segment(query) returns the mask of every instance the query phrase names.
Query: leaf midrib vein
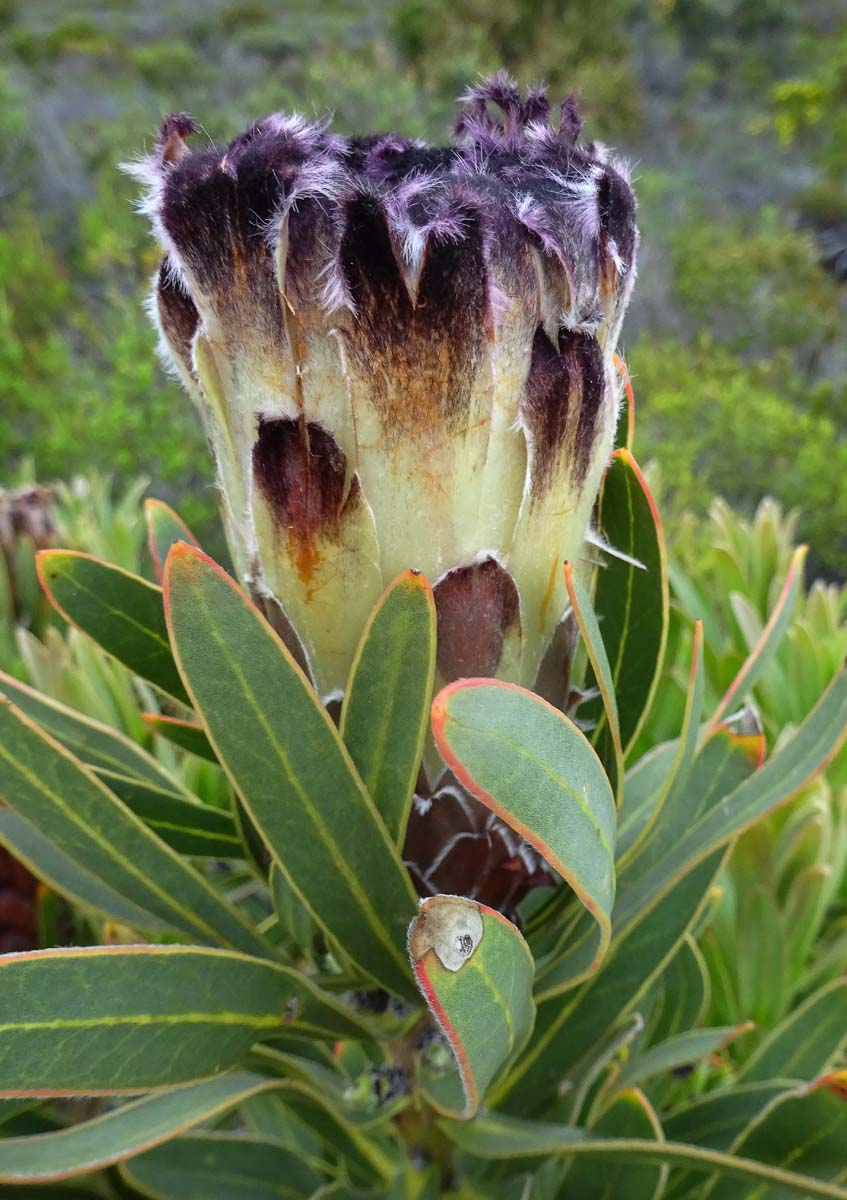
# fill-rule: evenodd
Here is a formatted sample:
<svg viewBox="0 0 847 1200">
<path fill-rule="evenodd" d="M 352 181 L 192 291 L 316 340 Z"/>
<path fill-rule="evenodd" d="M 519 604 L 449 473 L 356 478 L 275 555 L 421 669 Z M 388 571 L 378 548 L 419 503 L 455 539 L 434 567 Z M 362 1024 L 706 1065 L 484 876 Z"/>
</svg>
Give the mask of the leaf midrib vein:
<svg viewBox="0 0 847 1200">
<path fill-rule="evenodd" d="M 301 784 L 299 777 L 293 772 L 287 755 L 277 739 L 262 707 L 257 703 L 255 695 L 248 683 L 237 660 L 231 655 L 228 645 L 214 619 L 205 596 L 198 587 L 199 602 L 206 613 L 209 631 L 220 648 L 222 654 L 242 688 L 243 693 L 266 735 L 297 795 L 329 851 L 330 857 L 347 883 L 352 894 L 358 900 L 360 908 L 366 915 L 370 926 L 405 975 L 406 963 L 376 917 L 375 913 L 355 874 L 351 870 L 343 855 L 339 854 L 335 840 L 329 836 L 328 827 Z M 277 850 L 272 847 L 275 858 L 282 869 L 282 863 Z"/>
</svg>

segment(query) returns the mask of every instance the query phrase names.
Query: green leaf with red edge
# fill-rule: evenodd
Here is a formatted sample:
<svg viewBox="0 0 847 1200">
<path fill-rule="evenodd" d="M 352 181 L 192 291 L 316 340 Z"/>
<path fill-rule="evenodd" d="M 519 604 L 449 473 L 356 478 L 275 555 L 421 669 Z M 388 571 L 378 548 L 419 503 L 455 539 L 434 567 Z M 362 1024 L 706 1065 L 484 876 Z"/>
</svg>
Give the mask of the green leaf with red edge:
<svg viewBox="0 0 847 1200">
<path fill-rule="evenodd" d="M 530 950 L 516 927 L 499 913 L 474 901 L 452 896 L 436 896 L 422 901 L 420 912 L 409 927 L 409 952 L 417 982 L 432 1014 L 450 1043 L 457 1065 L 465 1104 L 457 1103 L 459 1091 L 451 1077 L 437 1082 L 428 1090 L 436 1106 L 457 1116 L 473 1117 L 490 1085 L 520 1051 L 531 1033 L 535 1011 L 532 993 L 534 966 Z"/>
<path fill-rule="evenodd" d="M 610 665 L 600 629 L 587 592 L 575 575 L 573 565 L 567 561 L 564 565 L 565 582 L 570 605 L 575 617 L 602 700 L 605 717 L 605 725 L 610 737 L 591 738 L 596 746 L 598 741 L 601 757 L 610 779 L 618 808 L 621 803 L 624 774 L 618 712 Z"/>
<path fill-rule="evenodd" d="M 46 950 L 0 957 L 0 1093 L 11 1095 L 79 1095 L 136 1092 L 179 1084 L 220 1072 L 240 1062 L 258 1038 L 279 1029 L 321 1038 L 369 1036 L 367 1027 L 298 972 L 276 964 L 231 952 L 193 947 L 137 945 Z"/>
<path fill-rule="evenodd" d="M 161 589 L 138 576 L 84 553 L 62 550 L 46 550 L 39 553 L 37 561 L 40 580 L 53 606 L 65 620 L 74 625 L 130 670 L 181 702 L 187 703 L 188 699 L 172 655 L 165 623 Z"/>
<path fill-rule="evenodd" d="M 326 1123 L 337 1132 L 337 1140 L 344 1145 L 348 1166 L 372 1177 L 388 1179 L 392 1168 L 381 1148 L 334 1108 L 328 1098 L 299 1083 L 246 1071 L 231 1071 L 209 1080 L 158 1092 L 116 1108 L 102 1116 L 59 1131 L 22 1137 L 0 1139 L 0 1184 L 55 1182 L 129 1159 L 203 1122 L 211 1121 L 252 1098 L 276 1093 L 287 1100 L 324 1108 Z"/>
<path fill-rule="evenodd" d="M 142 718 L 151 731 L 165 738 L 188 752 L 213 763 L 218 761 L 214 751 L 209 742 L 202 724 L 194 721 L 168 717 L 153 713 L 141 713 Z"/>
<path fill-rule="evenodd" d="M 777 1170 L 787 1169 L 810 1177 L 806 1195 L 818 1195 L 811 1185 L 812 1180 L 843 1184 L 847 1181 L 847 1071 L 838 1075 L 828 1076 L 775 1098 L 753 1120 L 732 1145 L 730 1154 L 766 1164 Z M 740 1179 L 721 1176 L 703 1192 L 711 1200 L 745 1200 L 750 1195 L 749 1183 L 745 1186 Z M 756 1191 L 757 1200 L 780 1200 L 796 1193 L 775 1182 Z M 838 1188 L 839 1194 L 847 1199 L 847 1188 Z"/>
<path fill-rule="evenodd" d="M 627 872 L 629 877 L 645 871 L 648 865 L 658 860 L 669 846 L 675 843 L 683 830 L 690 826 L 696 804 L 691 793 L 708 786 L 709 781 L 695 772 L 693 768 L 701 727 L 705 678 L 702 651 L 702 627 L 699 621 L 695 624 L 692 642 L 692 657 L 682 725 L 671 769 L 660 790 L 649 818 L 629 850 L 626 862 L 620 864 L 621 875 Z"/>
<path fill-rule="evenodd" d="M 161 584 L 165 562 L 171 546 L 175 541 L 182 541 L 199 548 L 199 542 L 189 528 L 172 508 L 157 498 L 147 498 L 144 503 L 144 511 L 148 534 L 148 546 L 157 578 Z"/>
<path fill-rule="evenodd" d="M 306 677 L 262 615 L 230 577 L 200 550 L 178 543 L 171 548 L 165 571 L 166 616 L 179 667 L 210 741 L 273 858 L 318 923 L 375 982 L 414 1001 L 418 998 L 403 947 L 408 923 L 416 908 L 416 899 L 398 853 L 335 728 Z"/>
<path fill-rule="evenodd" d="M 439 1122 L 439 1127 L 450 1141 L 473 1157 L 494 1160 L 541 1158 L 559 1155 L 587 1158 L 608 1165 L 618 1162 L 626 1164 L 656 1163 L 704 1174 L 720 1171 L 723 1179 L 738 1181 L 739 1190 L 726 1193 L 709 1193 L 710 1200 L 760 1197 L 775 1200 L 785 1197 L 820 1198 L 824 1200 L 847 1200 L 847 1190 L 828 1181 L 745 1157 L 722 1153 L 705 1147 L 638 1137 L 601 1137 L 581 1128 L 506 1117 L 491 1112 L 470 1123 Z M 842 1141 L 840 1164 L 844 1169 Z"/>
<path fill-rule="evenodd" d="M 504 682 L 482 679 L 457 681 L 440 690 L 432 704 L 432 725 L 438 749 L 455 775 L 476 797 L 530 843 L 569 884 L 596 923 L 595 937 L 588 939 L 573 978 L 592 973 L 603 959 L 611 934 L 610 916 L 615 892 L 614 854 L 615 836 L 615 806 L 609 780 L 594 749 L 572 721 L 532 692 Z"/>
<path fill-rule="evenodd" d="M 566 1176 L 564 1190 L 565 1194 L 583 1200 L 653 1200 L 660 1195 L 668 1170 L 661 1162 L 649 1163 L 635 1163 L 618 1159 L 605 1163 L 577 1157 L 571 1164 Z M 592 1126 L 589 1137 L 600 1137 L 663 1141 L 663 1132 L 657 1116 L 646 1097 L 635 1088 L 622 1090 Z"/>
<path fill-rule="evenodd" d="M 711 719 L 711 726 L 718 725 L 732 705 L 740 702 L 753 687 L 766 667 L 788 627 L 798 597 L 803 587 L 803 567 L 807 551 L 807 546 L 800 546 L 795 550 L 780 594 L 757 643 L 751 648 L 750 653 L 737 675 L 719 703 Z"/>
<path fill-rule="evenodd" d="M 619 713 L 620 734 L 624 755 L 628 754 L 647 715 L 660 677 L 667 637 L 669 604 L 666 550 L 661 521 L 651 493 L 630 450 L 624 447 L 615 452 L 602 484 L 598 512 L 598 529 L 609 546 L 637 561 L 641 566 L 609 554 L 604 567 L 597 572 L 594 606 L 608 656 Z M 602 704 L 598 701 L 583 707 L 584 716 L 596 720 L 595 745 L 602 745 L 602 739 L 611 740 Z M 601 750 L 604 762 L 609 755 Z"/>
<path fill-rule="evenodd" d="M 325 1179 L 310 1164 L 275 1140 L 219 1131 L 205 1131 L 178 1137 L 135 1157 L 121 1168 L 121 1174 L 127 1182 L 144 1195 L 154 1196 L 159 1200 L 291 1200 L 312 1195 Z"/>
<path fill-rule="evenodd" d="M 764 733 L 738 733 L 725 723 L 715 727 L 710 727 L 694 761 L 691 776 L 691 819 L 699 818 L 709 811 L 763 765 L 766 749 Z"/>
<path fill-rule="evenodd" d="M 723 724 L 709 731 L 692 761 L 696 741 L 699 734 L 700 707 L 695 707 L 697 690 L 703 688 L 694 671 L 686 702 L 686 710 L 681 738 L 656 747 L 636 763 L 626 777 L 622 815 L 618 828 L 619 870 L 627 869 L 629 863 L 642 849 L 642 835 L 646 838 L 668 799 L 671 820 L 657 831 L 660 844 L 672 843 L 681 826 L 686 826 L 717 804 L 764 763 L 765 741 L 763 734 L 739 734 Z M 645 856 L 637 869 L 644 868 Z"/>
<path fill-rule="evenodd" d="M 436 632 L 435 605 L 431 586 L 420 572 L 407 571 L 392 583 L 380 599 L 363 632 L 351 670 L 341 716 L 341 736 L 360 775 L 394 842 L 402 847 L 426 737 L 435 668 Z"/>
<path fill-rule="evenodd" d="M 625 775 L 622 801 L 617 827 L 617 859 L 620 864 L 632 854 L 636 845 L 652 824 L 660 811 L 666 793 L 672 782 L 680 751 L 681 739 L 676 738 L 654 746 L 637 760 Z"/>
<path fill-rule="evenodd" d="M 177 931 L 202 943 L 216 943 L 263 956 L 273 954 L 269 945 L 239 911 L 219 894 L 212 884 L 150 830 L 100 779 L 0 694 L 0 798 L 22 822 L 21 830 L 34 829 L 41 839 L 29 839 L 29 850 L 39 856 L 35 864 L 46 879 L 74 899 L 91 904 L 145 932 Z M 44 858 L 43 850 L 51 845 L 56 849 L 51 858 Z M 58 878 L 49 873 L 54 866 L 60 874 Z M 14 838 L 14 830 L 3 829 Z"/>
</svg>

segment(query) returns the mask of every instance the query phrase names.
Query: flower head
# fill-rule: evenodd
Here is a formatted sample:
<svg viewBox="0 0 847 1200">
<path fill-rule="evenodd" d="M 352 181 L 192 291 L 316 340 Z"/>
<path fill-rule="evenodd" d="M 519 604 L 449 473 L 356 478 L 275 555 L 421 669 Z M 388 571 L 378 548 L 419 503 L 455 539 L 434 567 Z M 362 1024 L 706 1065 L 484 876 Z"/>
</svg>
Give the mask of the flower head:
<svg viewBox="0 0 847 1200">
<path fill-rule="evenodd" d="M 571 99 L 553 116 L 542 89 L 523 94 L 500 73 L 465 93 L 452 145 L 437 148 L 390 133 L 349 139 L 295 115 L 273 115 L 254 124 L 226 147 L 187 145 L 195 126 L 182 114 L 165 119 L 153 154 L 135 169 L 148 183 L 146 206 L 165 253 L 151 305 L 167 356 L 198 407 L 215 457 L 227 532 L 237 570 L 278 621 L 295 629 L 321 694 L 342 690 L 365 619 L 388 581 L 412 566 L 434 582 L 439 626 L 438 666 L 443 679 L 494 674 L 532 684 L 566 607 L 561 561 L 579 559 L 603 469 L 612 447 L 619 395 L 611 360 L 636 269 L 635 203 L 626 175 L 599 146 L 580 142 L 580 119 Z"/>
</svg>

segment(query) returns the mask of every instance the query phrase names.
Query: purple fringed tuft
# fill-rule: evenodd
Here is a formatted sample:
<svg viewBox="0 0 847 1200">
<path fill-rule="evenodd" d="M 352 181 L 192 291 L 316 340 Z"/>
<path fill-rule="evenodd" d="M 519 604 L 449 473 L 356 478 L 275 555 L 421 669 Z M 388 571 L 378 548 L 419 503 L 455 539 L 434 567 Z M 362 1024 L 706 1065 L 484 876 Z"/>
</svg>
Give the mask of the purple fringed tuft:
<svg viewBox="0 0 847 1200">
<path fill-rule="evenodd" d="M 592 329 L 598 325 L 598 297 L 603 289 L 607 304 L 628 290 L 636 251 L 635 202 L 624 172 L 607 163 L 598 148 L 578 142 L 582 123 L 573 96 L 563 101 L 553 122 L 546 90 L 535 85 L 523 96 L 513 79 L 501 71 L 466 90 L 452 146 L 433 147 L 391 132 L 346 140 L 330 132 L 327 122 L 311 122 L 297 114 L 275 114 L 253 123 L 224 149 L 208 144 L 190 151 L 186 140 L 196 128 L 191 118 L 178 112 L 164 119 L 153 154 L 129 169 L 148 186 L 144 205 L 168 257 L 170 273 L 191 287 L 210 282 L 212 259 L 234 255 L 245 263 L 260 261 L 259 242 L 272 251 L 287 238 L 288 284 L 302 300 L 317 294 L 327 315 L 346 309 L 355 315 L 355 298 L 345 283 L 346 267 L 340 256 L 349 214 L 358 198 L 369 197 L 383 212 L 398 264 L 414 302 L 417 274 L 430 246 L 461 242 L 471 225 L 482 230 L 492 328 L 502 312 L 503 277 L 524 255 L 527 242 L 549 263 L 542 273 L 554 293 L 544 311 L 558 307 L 561 329 Z M 238 263 L 221 261 L 216 282 L 232 277 Z M 216 236 L 223 229 L 235 233 L 236 242 Z"/>
</svg>

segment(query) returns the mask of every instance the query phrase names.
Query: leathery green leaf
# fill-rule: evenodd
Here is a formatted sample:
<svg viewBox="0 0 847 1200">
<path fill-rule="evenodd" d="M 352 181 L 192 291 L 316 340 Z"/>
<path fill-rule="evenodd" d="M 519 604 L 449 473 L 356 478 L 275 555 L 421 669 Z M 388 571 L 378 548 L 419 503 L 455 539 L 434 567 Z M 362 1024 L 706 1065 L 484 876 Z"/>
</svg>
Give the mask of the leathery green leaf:
<svg viewBox="0 0 847 1200">
<path fill-rule="evenodd" d="M 761 675 L 787 628 L 803 583 L 803 567 L 807 551 L 807 546 L 800 546 L 794 552 L 781 592 L 757 643 L 753 646 L 747 659 L 720 702 L 711 720 L 712 726 L 717 726 L 733 703 L 737 703 L 749 692 Z"/>
<path fill-rule="evenodd" d="M 409 928 L 409 952 L 417 981 L 429 1008 L 452 1047 L 464 1092 L 464 1110 L 458 1116 L 473 1117 L 490 1085 L 508 1061 L 520 1052 L 532 1029 L 535 1010 L 532 995 L 534 967 L 530 950 L 514 925 L 496 911 L 474 901 L 452 896 L 436 896 L 422 901 L 420 912 Z"/>
<path fill-rule="evenodd" d="M 692 643 L 692 658 L 682 726 L 671 768 L 660 789 L 657 800 L 648 819 L 630 850 L 626 864 L 619 864 L 619 871 L 642 873 L 648 865 L 660 858 L 668 844 L 673 845 L 678 839 L 681 830 L 690 824 L 692 817 L 689 782 L 700 730 L 705 682 L 702 649 L 702 625 L 698 620 L 694 627 Z"/>
<path fill-rule="evenodd" d="M 231 1071 L 209 1080 L 159 1092 L 126 1104 L 92 1120 L 56 1132 L 0 1140 L 0 1183 L 33 1183 L 57 1181 L 126 1160 L 258 1096 L 273 1093 L 289 1098 L 308 1099 L 316 1106 L 329 1104 L 324 1097 L 300 1084 L 251 1072 Z M 334 1111 L 326 1113 L 355 1149 L 357 1161 L 377 1177 L 389 1178 L 390 1165 L 379 1148 Z"/>
<path fill-rule="evenodd" d="M 797 1085 L 797 1081 L 783 1078 L 760 1083 L 749 1083 L 717 1090 L 695 1098 L 662 1117 L 666 1137 L 671 1140 L 707 1146 L 722 1151 L 728 1150 L 735 1139 L 753 1118 L 775 1097 Z"/>
<path fill-rule="evenodd" d="M 129 669 L 181 702 L 186 703 L 188 699 L 170 650 L 164 616 L 161 589 L 138 576 L 84 553 L 64 550 L 44 550 L 39 553 L 37 560 L 40 581 L 52 604 L 64 619 L 78 628 Z"/>
<path fill-rule="evenodd" d="M 165 561 L 171 546 L 175 541 L 183 541 L 191 545 L 199 546 L 199 542 L 188 527 L 173 509 L 162 501 L 154 498 L 147 498 L 144 502 L 144 511 L 148 534 L 148 546 L 157 577 L 161 583 Z"/>
<path fill-rule="evenodd" d="M 793 1010 L 764 1040 L 743 1066 L 739 1074 L 739 1081 L 764 1081 L 775 1077 L 799 1079 L 813 1078 L 829 1068 L 847 1042 L 847 979 L 841 978 L 826 984 Z"/>
<path fill-rule="evenodd" d="M 209 1132 L 189 1134 L 172 1140 L 139 1155 L 123 1166 L 121 1172 L 127 1182 L 144 1194 L 167 1200 L 293 1200 L 311 1195 L 321 1184 L 322 1176 L 299 1157 L 275 1141 L 242 1134 Z"/>
<path fill-rule="evenodd" d="M 232 817 L 228 812 L 207 806 L 194 799 L 187 799 L 120 774 L 99 770 L 94 773 L 152 830 L 167 844 L 182 855 L 223 859 L 243 857 L 243 848 Z"/>
<path fill-rule="evenodd" d="M 284 1029 L 319 1037 L 363 1036 L 363 1027 L 335 1001 L 319 992 L 303 975 L 285 967 L 231 952 L 194 947 L 137 945 L 46 950 L 0 956 L 0 1093 L 11 1095 L 75 1095 L 135 1092 L 177 1084 L 218 1073 L 238 1063 L 261 1035 Z"/>
<path fill-rule="evenodd" d="M 565 1193 L 584 1200 L 653 1200 L 660 1195 L 668 1169 L 661 1163 L 632 1163 L 619 1159 L 606 1163 L 593 1161 L 587 1158 L 577 1158 L 571 1165 L 566 1177 Z M 624 1089 L 617 1095 L 610 1106 L 592 1126 L 591 1137 L 628 1138 L 663 1141 L 663 1134 L 659 1120 L 645 1096 L 636 1089 Z"/>
<path fill-rule="evenodd" d="M 803 1195 L 814 1196 L 828 1193 L 816 1191 L 812 1184 L 847 1183 L 847 1076 L 847 1072 L 840 1075 L 829 1076 L 773 1099 L 734 1142 L 730 1153 L 767 1164 L 777 1176 L 755 1193 L 758 1200 L 779 1200 L 797 1193 L 778 1178 L 782 1170 L 789 1166 L 792 1172 L 802 1172 L 807 1184 Z M 743 1187 L 739 1179 L 718 1177 L 713 1186 L 705 1191 L 711 1200 L 742 1200 L 750 1195 L 749 1185 Z M 830 1194 L 847 1197 L 847 1188 L 835 1187 Z"/>
<path fill-rule="evenodd" d="M 436 617 L 432 587 L 420 572 L 408 571 L 392 583 L 380 600 L 363 633 L 351 671 L 341 716 L 341 735 L 355 765 L 394 842 L 401 848 L 425 742 L 435 669 Z"/>
<path fill-rule="evenodd" d="M 650 1037 L 653 1042 L 664 1041 L 679 1033 L 699 1026 L 708 1008 L 711 995 L 711 981 L 705 961 L 695 939 L 689 934 L 662 974 L 656 1006 L 650 1025 Z"/>
<path fill-rule="evenodd" d="M 629 752 L 650 709 L 662 668 L 668 628 L 669 599 L 666 550 L 660 517 L 651 493 L 629 448 L 623 447 L 615 451 L 601 487 L 597 525 L 606 543 L 637 562 L 609 555 L 604 567 L 597 574 L 594 603 L 610 664 L 613 686 L 619 711 L 620 735 L 624 756 Z M 610 737 L 602 704 L 585 705 L 586 715 L 597 720 L 595 739 Z"/>
<path fill-rule="evenodd" d="M 655 1076 L 685 1065 L 694 1064 L 714 1053 L 739 1036 L 749 1032 L 754 1028 L 752 1022 L 746 1022 L 737 1026 L 727 1026 L 685 1031 L 654 1045 L 634 1056 L 625 1064 L 616 1083 L 621 1089 L 644 1083 Z"/>
<path fill-rule="evenodd" d="M 272 953 L 268 945 L 240 913 L 220 896 L 211 884 L 148 828 L 110 789 L 0 694 L 0 801 L 55 846 L 63 863 L 73 862 L 80 873 L 80 888 L 91 878 L 149 916 L 138 927 L 153 931 L 164 928 L 179 931 L 203 942 L 221 944 L 266 957 Z M 74 889 L 73 874 L 64 890 L 87 903 L 87 897 Z M 47 874 L 45 879 L 60 888 L 64 882 Z M 105 903 L 109 893 L 99 888 L 100 903 Z M 125 911 L 109 914 L 126 920 Z"/>
<path fill-rule="evenodd" d="M 151 916 L 149 912 L 133 903 L 98 877 L 85 870 L 59 846 L 11 809 L 0 807 L 0 843 L 38 878 L 46 883 L 57 893 L 103 916 L 140 929 L 162 923 Z"/>
<path fill-rule="evenodd" d="M 151 730 L 198 757 L 217 764 L 217 759 L 201 724 L 193 721 L 168 717 L 153 713 L 142 713 L 142 719 Z"/>
<path fill-rule="evenodd" d="M 622 801 L 617 828 L 617 858 L 620 863 L 627 857 L 660 811 L 666 790 L 670 786 L 681 739 L 674 739 L 655 746 L 636 761 L 625 776 Z"/>
<path fill-rule="evenodd" d="M 725 854 L 721 851 L 689 871 L 670 892 L 643 914 L 644 919 L 630 927 L 624 938 L 615 937 L 612 952 L 602 972 L 594 975 L 564 999 L 557 988 L 547 992 L 541 980 L 536 995 L 538 1009 L 534 1032 L 526 1048 L 494 1092 L 491 1103 L 505 1103 L 511 1112 L 535 1111 L 584 1056 L 586 1048 L 596 1044 L 637 1006 L 640 1000 L 672 958 L 699 915 Z"/>
<path fill-rule="evenodd" d="M 517 686 L 490 680 L 460 680 L 440 690 L 432 704 L 432 725 L 438 749 L 457 777 L 476 797 L 530 843 L 572 888 L 596 923 L 596 936 L 584 942 L 585 949 L 573 979 L 592 973 L 604 956 L 611 936 L 610 916 L 615 890 L 614 856 L 615 808 L 611 786 L 596 752 L 574 723 L 535 694 Z"/>
<path fill-rule="evenodd" d="M 718 1172 L 741 1182 L 738 1197 L 748 1197 L 753 1186 L 755 1195 L 774 1200 L 778 1197 L 822 1197 L 831 1200 L 847 1200 L 847 1190 L 826 1181 L 750 1159 L 688 1144 L 627 1137 L 600 1137 L 580 1128 L 547 1124 L 490 1114 L 469 1123 L 438 1123 L 446 1136 L 462 1150 L 477 1157 L 496 1160 L 518 1157 L 545 1157 L 558 1154 L 601 1161 L 608 1165 L 618 1161 L 631 1164 L 644 1163 L 680 1167 L 700 1173 Z M 842 1142 L 841 1165 L 844 1169 Z"/>
<path fill-rule="evenodd" d="M 98 777 L 172 847 L 182 854 L 223 858 L 241 856 L 240 842 L 231 817 L 227 813 L 204 806 L 162 767 L 156 759 L 123 734 L 77 712 L 0 672 L 0 690 L 10 697 L 18 708 L 92 769 Z M 205 734 L 197 727 L 200 736 L 205 740 Z"/>
<path fill-rule="evenodd" d="M 615 792 L 617 807 L 621 802 L 624 771 L 618 711 L 610 665 L 600 629 L 588 594 L 574 574 L 573 564 L 566 562 L 564 566 L 565 581 L 569 599 L 602 699 L 605 723 L 596 728 L 591 739 L 595 746 L 599 744 L 601 757 Z M 603 736 L 603 730 L 607 730 L 608 736 Z"/>
<path fill-rule="evenodd" d="M 0 691 L 9 697 L 19 710 L 52 736 L 87 766 L 136 779 L 175 796 L 184 798 L 190 795 L 153 756 L 124 734 L 39 692 L 0 671 Z"/>
<path fill-rule="evenodd" d="M 716 805 L 691 822 L 660 860 L 652 864 L 624 890 L 615 912 L 617 927 L 624 928 L 639 915 L 650 898 L 663 893 L 678 875 L 747 828 L 764 814 L 784 803 L 824 767 L 841 746 L 847 733 L 847 671 L 842 671 L 834 680 L 819 702 L 788 743 Z"/>
<path fill-rule="evenodd" d="M 677 826 L 686 822 L 687 786 L 699 731 L 704 683 L 702 656 L 702 630 L 698 621 L 694 630 L 691 672 L 680 736 L 673 744 L 672 760 L 660 784 L 657 779 L 657 793 L 628 826 L 626 857 L 618 856 L 617 873 L 621 878 L 634 869 L 640 874 L 662 854 L 670 831 L 675 831 L 669 840 L 673 843 Z M 597 929 L 585 913 L 572 928 L 565 931 L 539 973 L 539 984 L 545 995 L 570 988 L 584 976 L 586 959 L 592 954 L 597 941 Z M 625 784 L 621 820 L 633 815 L 632 791 L 627 795 L 628 778 Z M 656 824 L 661 813 L 662 821 Z M 620 909 L 620 899 L 615 911 Z"/>
<path fill-rule="evenodd" d="M 689 785 L 691 794 L 691 818 L 698 818 L 720 802 L 764 763 L 766 746 L 763 734 L 739 734 L 724 724 L 710 728 L 694 762 Z"/>
<path fill-rule="evenodd" d="M 417 994 L 403 950 L 406 927 L 417 906 L 410 881 L 385 826 L 317 695 L 276 634 L 238 586 L 203 552 L 178 542 L 171 549 L 165 569 L 166 613 L 174 649 L 188 689 L 218 757 L 240 795 L 249 816 L 264 837 L 273 858 L 314 917 L 366 974 L 390 991 L 417 1000 Z"/>
</svg>

